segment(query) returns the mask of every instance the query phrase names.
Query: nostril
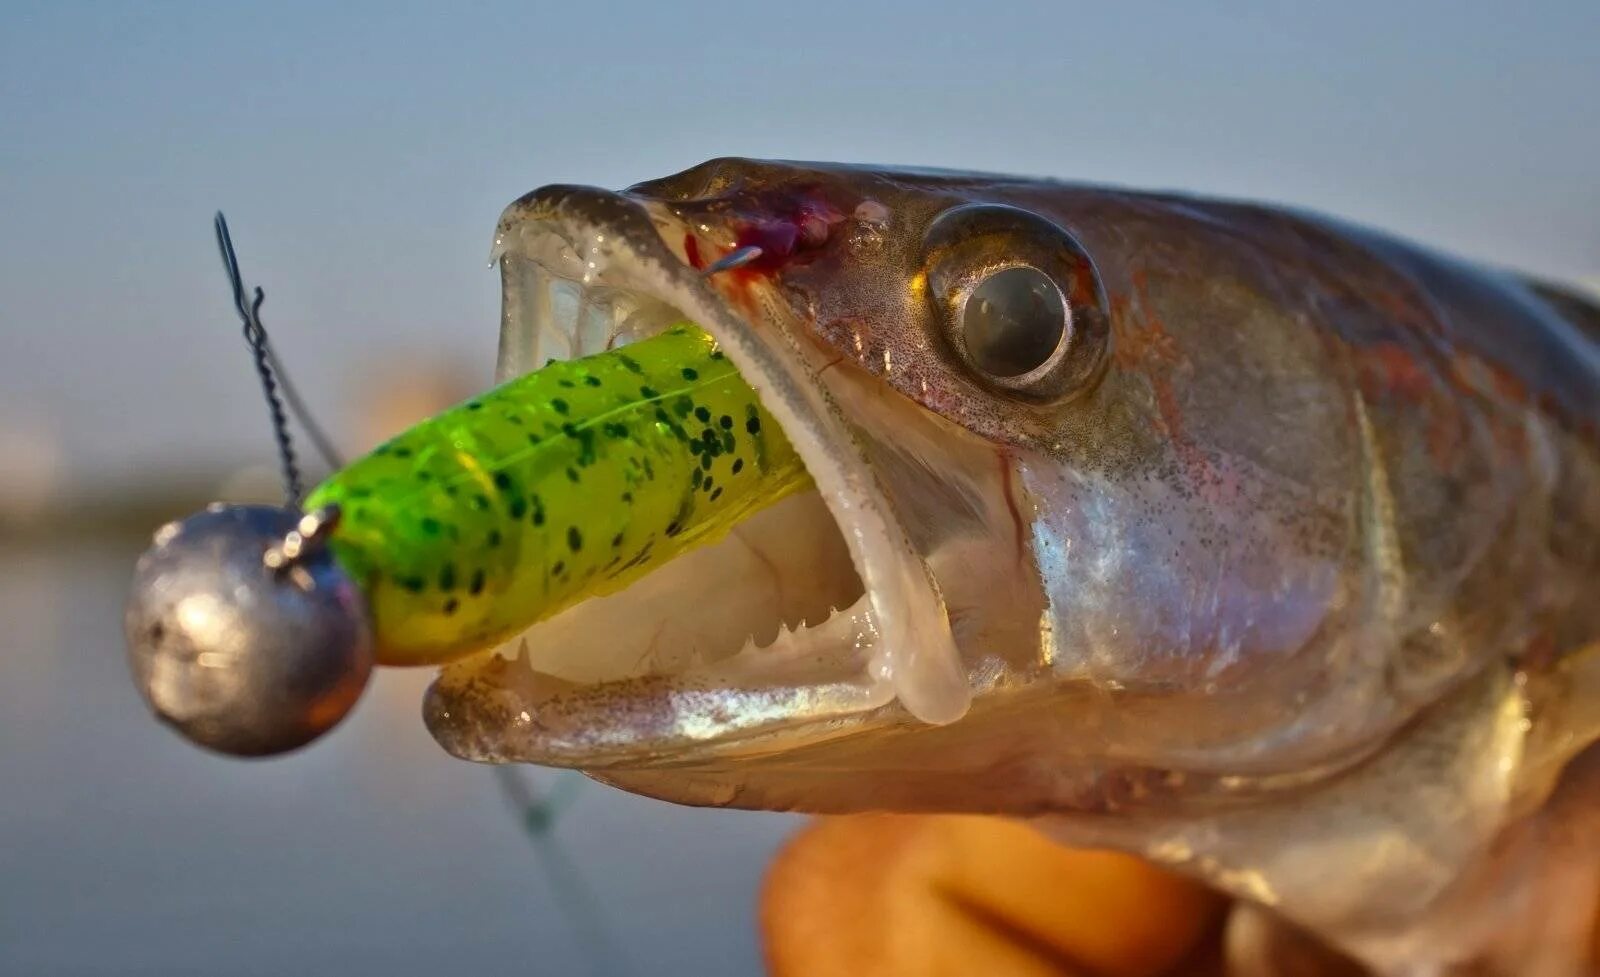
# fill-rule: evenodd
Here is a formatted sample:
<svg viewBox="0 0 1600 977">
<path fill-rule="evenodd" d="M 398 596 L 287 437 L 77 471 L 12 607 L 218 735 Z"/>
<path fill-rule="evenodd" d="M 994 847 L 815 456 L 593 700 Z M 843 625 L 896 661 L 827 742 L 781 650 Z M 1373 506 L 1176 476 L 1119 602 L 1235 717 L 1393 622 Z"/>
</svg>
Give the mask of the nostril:
<svg viewBox="0 0 1600 977">
<path fill-rule="evenodd" d="M 824 217 L 814 214 L 805 214 L 800 218 L 798 227 L 801 246 L 811 248 L 819 247 L 826 242 L 831 230 L 831 224 Z"/>
</svg>

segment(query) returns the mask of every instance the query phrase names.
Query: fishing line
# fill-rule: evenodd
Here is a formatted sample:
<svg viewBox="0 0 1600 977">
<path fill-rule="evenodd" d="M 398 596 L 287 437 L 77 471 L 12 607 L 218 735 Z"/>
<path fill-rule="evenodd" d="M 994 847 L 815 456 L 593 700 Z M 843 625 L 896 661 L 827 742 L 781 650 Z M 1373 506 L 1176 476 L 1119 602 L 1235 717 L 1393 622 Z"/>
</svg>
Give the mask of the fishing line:
<svg viewBox="0 0 1600 977">
<path fill-rule="evenodd" d="M 305 432 L 327 467 L 335 471 L 343 467 L 345 462 L 300 396 L 288 373 L 282 365 L 274 347 L 265 343 L 266 354 L 290 410 Z"/>
<path fill-rule="evenodd" d="M 559 844 L 552 843 L 556 819 L 564 808 L 570 804 L 582 782 L 582 776 L 572 771 L 562 771 L 548 791 L 541 795 L 510 765 L 496 765 L 493 770 L 503 796 L 531 842 L 558 904 L 567 914 L 570 927 L 583 945 L 595 977 L 624 977 L 631 972 L 619 947 L 610 939 L 605 914 L 578 868 L 569 860 Z"/>
<path fill-rule="evenodd" d="M 558 903 L 567 912 L 569 924 L 584 945 L 596 977 L 621 977 L 630 973 L 620 952 L 608 937 L 604 914 L 577 868 L 551 840 L 558 816 L 571 802 L 582 779 L 566 771 L 549 791 L 540 795 L 507 764 L 492 768 L 504 797 L 534 847 Z M 344 467 L 341 457 L 298 393 L 271 344 L 259 314 L 265 295 L 261 288 L 246 290 L 225 216 L 218 211 L 213 226 L 234 299 L 268 408 L 279 454 L 288 506 L 297 507 L 305 492 L 284 404 L 301 426 L 328 467 L 334 471 Z"/>
<path fill-rule="evenodd" d="M 334 470 L 342 467 L 342 461 L 324 432 L 298 394 L 271 345 L 259 313 L 265 297 L 261 287 L 254 288 L 249 302 L 227 223 L 220 210 L 214 217 L 214 227 L 219 248 L 232 291 L 234 305 L 243 325 L 243 334 L 249 346 L 267 404 L 278 449 L 288 505 L 297 507 L 304 493 L 302 478 L 284 408 L 285 401 L 327 465 Z"/>
</svg>

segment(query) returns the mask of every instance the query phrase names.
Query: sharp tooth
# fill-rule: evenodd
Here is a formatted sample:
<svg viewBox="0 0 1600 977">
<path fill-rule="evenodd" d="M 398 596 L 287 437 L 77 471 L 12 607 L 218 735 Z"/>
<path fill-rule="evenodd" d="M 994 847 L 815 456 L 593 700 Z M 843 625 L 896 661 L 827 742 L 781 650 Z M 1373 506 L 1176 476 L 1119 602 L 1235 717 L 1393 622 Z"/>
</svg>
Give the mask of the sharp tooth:
<svg viewBox="0 0 1600 977">
<path fill-rule="evenodd" d="M 555 279 L 548 268 L 512 251 L 502 257 L 503 300 L 501 342 L 497 359 L 496 383 L 541 367 L 549 359 L 568 355 L 567 341 L 557 327 L 552 307 L 552 295 Z"/>
<path fill-rule="evenodd" d="M 577 326 L 583 298 L 583 287 L 574 281 L 558 279 L 552 283 L 550 305 L 551 314 L 549 331 L 553 339 L 545 358 L 567 359 L 577 355 Z M 554 337 L 561 337 L 560 346 Z"/>
<path fill-rule="evenodd" d="M 789 652 L 792 648 L 794 643 L 793 636 L 786 626 L 780 626 L 779 630 L 773 641 L 764 650 L 769 654 L 776 654 L 780 655 Z"/>
<path fill-rule="evenodd" d="M 574 356 L 584 356 L 602 351 L 605 347 L 611 331 L 612 319 L 609 297 L 604 290 L 592 287 L 584 289 L 576 325 L 574 348 Z"/>
<path fill-rule="evenodd" d="M 531 303 L 528 313 L 534 322 L 533 361 L 535 367 L 558 354 L 551 348 L 561 340 L 558 334 L 553 334 L 552 290 L 554 286 L 554 279 L 547 270 L 535 265 Z"/>
</svg>

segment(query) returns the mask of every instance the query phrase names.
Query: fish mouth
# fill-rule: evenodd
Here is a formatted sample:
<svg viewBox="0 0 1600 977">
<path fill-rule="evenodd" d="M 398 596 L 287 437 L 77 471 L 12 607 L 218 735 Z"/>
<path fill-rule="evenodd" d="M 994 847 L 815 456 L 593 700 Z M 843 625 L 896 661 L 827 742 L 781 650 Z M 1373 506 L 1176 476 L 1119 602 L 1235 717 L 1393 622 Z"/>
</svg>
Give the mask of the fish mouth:
<svg viewBox="0 0 1600 977">
<path fill-rule="evenodd" d="M 801 335 L 789 306 L 770 284 L 741 280 L 736 289 L 697 270 L 669 243 L 698 232 L 708 246 L 732 250 L 712 226 L 688 227 L 666 204 L 592 188 L 559 186 L 537 190 L 508 206 L 497 228 L 493 257 L 501 267 L 504 300 L 497 380 L 505 380 L 559 359 L 588 355 L 656 334 L 672 323 L 691 320 L 713 336 L 793 443 L 817 487 L 754 513 L 718 542 L 681 555 L 619 592 L 585 599 L 489 652 L 448 666 L 429 691 L 424 714 L 431 732 L 448 751 L 465 759 L 601 769 L 643 767 L 774 751 L 844 735 L 868 722 L 951 722 L 965 713 L 971 693 L 937 584 L 905 532 L 821 373 L 826 359 Z"/>
</svg>

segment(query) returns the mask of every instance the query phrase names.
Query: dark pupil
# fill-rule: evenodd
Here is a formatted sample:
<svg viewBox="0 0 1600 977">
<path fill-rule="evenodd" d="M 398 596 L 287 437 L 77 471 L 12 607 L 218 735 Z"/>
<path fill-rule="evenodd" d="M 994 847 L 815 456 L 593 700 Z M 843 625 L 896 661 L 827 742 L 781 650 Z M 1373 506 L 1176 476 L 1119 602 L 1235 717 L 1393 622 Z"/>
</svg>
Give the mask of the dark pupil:
<svg viewBox="0 0 1600 977">
<path fill-rule="evenodd" d="M 973 364 L 991 376 L 1011 378 L 1025 374 L 1044 364 L 1059 346 L 1066 326 L 1065 310 L 1059 291 L 1045 274 L 1031 267 L 1016 267 L 990 275 L 970 295 L 964 308 L 962 326 L 966 346 Z"/>
</svg>

